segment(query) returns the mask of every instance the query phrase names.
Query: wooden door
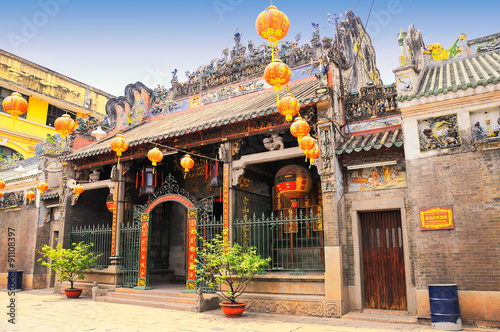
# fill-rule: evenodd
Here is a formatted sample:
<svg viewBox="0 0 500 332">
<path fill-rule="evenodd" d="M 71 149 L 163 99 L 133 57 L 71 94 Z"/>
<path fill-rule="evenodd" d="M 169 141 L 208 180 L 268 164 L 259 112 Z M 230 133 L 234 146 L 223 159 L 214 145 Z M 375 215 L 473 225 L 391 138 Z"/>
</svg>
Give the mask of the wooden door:
<svg viewBox="0 0 500 332">
<path fill-rule="evenodd" d="M 375 309 L 406 310 L 406 292 L 404 258 L 403 243 L 400 210 L 396 211 L 372 212 L 360 213 L 360 219 L 362 232 L 363 260 L 365 295 L 365 307 Z"/>
</svg>

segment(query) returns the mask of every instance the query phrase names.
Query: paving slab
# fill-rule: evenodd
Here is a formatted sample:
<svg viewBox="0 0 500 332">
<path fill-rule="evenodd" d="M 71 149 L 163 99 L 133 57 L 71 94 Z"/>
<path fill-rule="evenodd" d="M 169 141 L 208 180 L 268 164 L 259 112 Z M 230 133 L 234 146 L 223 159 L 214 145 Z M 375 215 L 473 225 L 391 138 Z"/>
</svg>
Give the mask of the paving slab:
<svg viewBox="0 0 500 332">
<path fill-rule="evenodd" d="M 8 323 L 7 312 L 11 297 L 4 291 L 0 291 L 0 306 L 5 311 L 0 316 L 0 331 L 109 331 L 127 332 L 132 331 L 163 331 L 198 332 L 202 331 L 261 332 L 307 332 L 352 331 L 356 332 L 371 331 L 400 331 L 437 332 L 427 325 L 375 322 L 360 320 L 281 315 L 252 312 L 246 312 L 239 318 L 226 318 L 220 310 L 215 310 L 202 313 L 198 313 L 125 304 L 120 304 L 94 301 L 88 297 L 84 297 L 77 299 L 67 299 L 64 295 L 54 294 L 52 289 L 16 292 L 15 298 L 15 324 Z M 494 329 L 464 328 L 464 331 L 500 331 Z"/>
</svg>

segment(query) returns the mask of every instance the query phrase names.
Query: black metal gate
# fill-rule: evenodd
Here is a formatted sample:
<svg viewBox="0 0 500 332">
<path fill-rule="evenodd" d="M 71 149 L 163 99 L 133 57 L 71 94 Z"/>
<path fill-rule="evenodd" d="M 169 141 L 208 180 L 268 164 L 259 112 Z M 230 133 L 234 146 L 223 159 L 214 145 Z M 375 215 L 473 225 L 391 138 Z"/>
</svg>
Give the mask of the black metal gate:
<svg viewBox="0 0 500 332">
<path fill-rule="evenodd" d="M 140 246 L 141 228 L 141 221 L 140 219 L 141 213 L 144 209 L 144 206 L 136 205 L 138 206 L 134 206 L 134 216 L 133 223 L 130 225 L 121 224 L 120 233 L 120 269 L 122 273 L 122 286 L 130 288 L 137 286 L 137 281 L 139 277 Z"/>
</svg>

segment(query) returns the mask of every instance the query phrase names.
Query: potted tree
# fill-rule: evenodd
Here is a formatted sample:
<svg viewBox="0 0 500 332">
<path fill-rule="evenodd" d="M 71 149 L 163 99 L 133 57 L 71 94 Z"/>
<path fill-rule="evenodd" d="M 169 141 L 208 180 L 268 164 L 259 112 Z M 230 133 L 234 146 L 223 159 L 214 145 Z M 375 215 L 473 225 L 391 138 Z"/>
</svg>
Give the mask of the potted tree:
<svg viewBox="0 0 500 332">
<path fill-rule="evenodd" d="M 239 317 L 244 310 L 247 303 L 237 301 L 238 297 L 243 294 L 247 287 L 252 281 L 253 277 L 257 276 L 267 268 L 272 258 L 263 258 L 257 254 L 255 247 L 244 248 L 235 242 L 231 247 L 221 234 L 219 234 L 209 242 L 202 239 L 202 246 L 198 248 L 197 257 L 197 281 L 213 289 L 223 302 L 219 304 L 227 317 Z"/>
<path fill-rule="evenodd" d="M 88 272 L 92 266 L 94 266 L 97 260 L 102 254 L 96 255 L 88 250 L 94 245 L 92 244 L 84 244 L 83 241 L 77 244 L 73 243 L 74 249 L 63 249 L 61 243 L 57 244 L 56 248 L 52 248 L 45 244 L 40 253 L 44 256 L 45 260 L 41 258 L 37 260 L 56 273 L 59 277 L 56 281 L 69 281 L 71 286 L 69 289 L 65 289 L 65 293 L 68 298 L 77 298 L 81 295 L 82 289 L 74 287 L 74 281 L 79 280 L 84 280 L 85 278 L 84 272 Z"/>
</svg>

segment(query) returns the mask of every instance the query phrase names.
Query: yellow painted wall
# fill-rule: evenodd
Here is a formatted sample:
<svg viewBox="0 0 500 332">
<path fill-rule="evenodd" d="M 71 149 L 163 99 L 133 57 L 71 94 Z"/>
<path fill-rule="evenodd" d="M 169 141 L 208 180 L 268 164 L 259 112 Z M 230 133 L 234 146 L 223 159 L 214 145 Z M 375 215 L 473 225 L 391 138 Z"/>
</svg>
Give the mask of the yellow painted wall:
<svg viewBox="0 0 500 332">
<path fill-rule="evenodd" d="M 26 120 L 34 122 L 40 124 L 45 124 L 46 122 L 48 111 L 48 103 L 34 97 L 30 97 L 29 100 L 28 105 L 28 109 L 26 117 Z"/>
<path fill-rule="evenodd" d="M 31 95 L 28 102 L 28 109 L 25 120 L 21 118 L 13 121 L 8 113 L 0 113 L 0 145 L 8 147 L 28 158 L 35 155 L 35 146 L 40 142 L 46 141 L 46 134 L 54 135 L 58 133 L 53 128 L 46 125 L 49 103 L 55 102 L 49 98 L 54 98 L 60 101 L 56 106 L 63 109 L 73 109 L 77 106 L 96 113 L 105 114 L 105 106 L 108 100 L 113 96 L 87 85 L 4 51 L 0 49 L 0 78 L 11 85 L 5 88 L 12 90 L 12 86 L 20 86 L 32 91 L 35 96 Z M 90 107 L 85 108 L 85 99 L 86 93 L 91 100 Z M 82 113 L 78 113 L 79 116 L 87 116 Z M 51 96 L 43 101 L 44 96 Z"/>
<path fill-rule="evenodd" d="M 4 51 L 0 50 L 0 77 L 6 80 L 25 87 L 31 90 L 81 107 L 85 107 L 85 96 L 88 90 L 92 102 L 89 110 L 105 115 L 105 106 L 107 102 L 112 96 L 102 91 L 50 70 L 26 60 Z"/>
</svg>

